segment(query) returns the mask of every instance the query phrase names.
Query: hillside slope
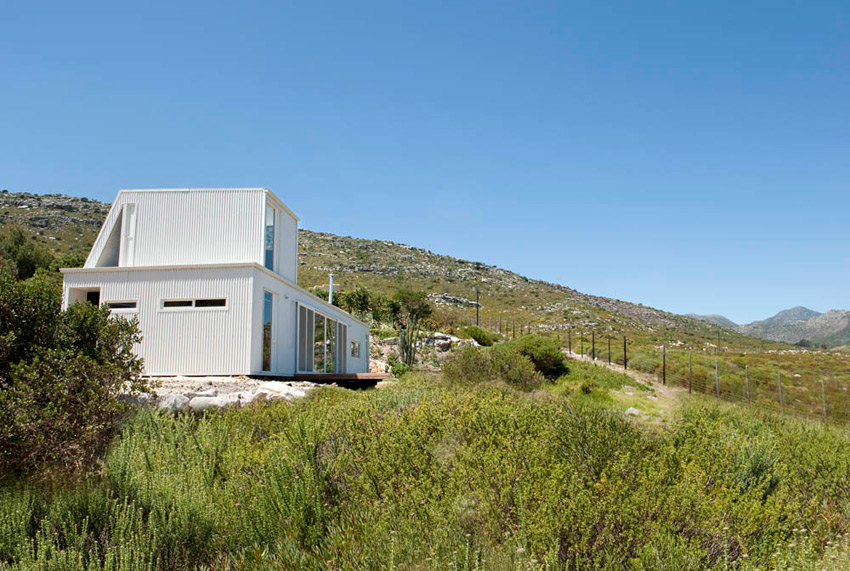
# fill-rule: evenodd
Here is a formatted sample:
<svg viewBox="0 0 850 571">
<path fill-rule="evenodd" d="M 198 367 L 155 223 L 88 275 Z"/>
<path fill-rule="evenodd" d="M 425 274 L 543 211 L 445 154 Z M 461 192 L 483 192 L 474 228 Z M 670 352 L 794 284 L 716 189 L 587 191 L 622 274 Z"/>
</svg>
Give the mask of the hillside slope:
<svg viewBox="0 0 850 571">
<path fill-rule="evenodd" d="M 619 300 L 585 294 L 562 285 L 531 279 L 498 267 L 441 255 L 415 247 L 386 241 L 353 238 L 301 229 L 299 235 L 299 285 L 309 288 L 328 283 L 328 274 L 333 271 L 336 283 L 346 290 L 362 285 L 383 293 L 391 293 L 402 287 L 421 289 L 427 292 L 437 307 L 439 316 L 448 322 L 475 322 L 476 285 L 480 291 L 480 317 L 482 325 L 502 328 L 527 326 L 566 329 L 569 325 L 578 333 L 594 331 L 601 335 L 629 335 L 636 341 L 651 343 L 668 342 L 699 346 L 709 343 L 744 348 L 765 346 L 763 342 L 731 330 L 698 320 Z M 61 253 L 87 253 L 110 206 L 93 200 L 59 195 L 38 195 L 3 191 L 0 195 L 0 223 L 18 225 L 55 251 Z"/>
</svg>

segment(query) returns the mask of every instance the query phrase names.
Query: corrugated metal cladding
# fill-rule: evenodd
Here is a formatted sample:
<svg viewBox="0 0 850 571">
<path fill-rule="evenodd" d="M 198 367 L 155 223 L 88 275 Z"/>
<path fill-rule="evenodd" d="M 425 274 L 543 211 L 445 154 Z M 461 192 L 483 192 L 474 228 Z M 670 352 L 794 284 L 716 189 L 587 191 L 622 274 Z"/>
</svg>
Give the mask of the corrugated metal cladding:
<svg viewBox="0 0 850 571">
<path fill-rule="evenodd" d="M 252 267 L 204 269 L 181 268 L 150 270 L 115 270 L 65 274 L 65 293 L 67 299 L 70 288 L 101 287 L 101 302 L 118 301 L 137 301 L 137 313 L 144 338 L 138 353 L 145 361 L 145 375 L 237 375 L 250 373 L 252 307 Z M 160 302 L 164 299 L 194 299 L 198 298 L 226 298 L 226 308 L 207 308 L 163 309 Z"/>
<path fill-rule="evenodd" d="M 278 209 L 277 226 L 277 272 L 295 284 L 297 277 L 297 222 L 284 207 L 282 211 L 277 204 L 279 199 L 264 189 L 169 189 L 164 190 L 123 190 L 118 195 L 85 264 L 86 269 L 96 267 L 115 227 L 122 222 L 122 208 L 133 204 L 134 216 L 127 216 L 127 225 L 133 226 L 117 229 L 115 238 L 121 237 L 121 267 L 181 266 L 236 263 L 264 263 L 264 247 L 266 203 L 270 202 Z"/>
<path fill-rule="evenodd" d="M 369 371 L 369 331 L 367 327 L 342 310 L 324 303 L 312 293 L 295 287 L 284 281 L 257 268 L 255 272 L 253 296 L 255 300 L 262 300 L 264 291 L 269 291 L 275 294 L 275 311 L 273 327 L 274 353 L 272 360 L 273 374 L 288 376 L 295 374 L 297 348 L 296 344 L 298 321 L 295 309 L 297 305 L 307 307 L 322 315 L 330 317 L 348 326 L 347 335 L 348 342 L 356 341 L 361 344 L 360 358 L 351 357 L 350 348 L 347 348 L 347 373 L 364 373 Z M 251 369 L 253 374 L 262 374 L 262 304 L 254 303 L 252 331 L 254 332 L 251 356 Z"/>
<path fill-rule="evenodd" d="M 123 203 L 137 203 L 137 218 L 135 266 L 194 265 L 220 263 L 261 262 L 265 194 L 263 190 L 187 190 L 183 191 L 138 192 L 124 191 L 120 194 Z"/>
</svg>

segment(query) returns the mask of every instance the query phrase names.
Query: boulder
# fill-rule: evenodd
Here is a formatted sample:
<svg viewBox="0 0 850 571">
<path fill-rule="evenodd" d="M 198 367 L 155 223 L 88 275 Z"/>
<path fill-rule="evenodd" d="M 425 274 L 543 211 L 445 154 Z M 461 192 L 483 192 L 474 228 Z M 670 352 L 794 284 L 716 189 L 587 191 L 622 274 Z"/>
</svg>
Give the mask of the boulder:
<svg viewBox="0 0 850 571">
<path fill-rule="evenodd" d="M 438 350 L 442 352 L 446 352 L 450 349 L 452 345 L 452 341 L 447 338 L 444 339 L 442 338 L 435 341 L 435 345 Z"/>
<path fill-rule="evenodd" d="M 218 389 L 211 387 L 206 389 L 198 391 L 191 393 L 193 397 L 211 397 L 218 396 Z"/>
<path fill-rule="evenodd" d="M 244 397 L 243 402 L 245 405 L 250 404 L 256 402 L 261 402 L 272 399 L 274 395 L 280 394 L 262 390 L 258 390 L 252 393 L 247 393 L 247 396 Z"/>
<path fill-rule="evenodd" d="M 639 410 L 633 407 L 629 407 L 624 413 L 625 415 L 630 416 L 638 416 L 641 414 Z"/>
<path fill-rule="evenodd" d="M 190 411 L 197 413 L 202 412 L 206 410 L 222 408 L 235 405 L 240 405 L 239 393 L 233 393 L 225 395 L 205 397 L 207 396 L 194 397 L 188 403 Z"/>
<path fill-rule="evenodd" d="M 189 404 L 189 398 L 181 394 L 171 394 L 160 396 L 156 401 L 156 406 L 161 409 L 171 412 L 179 412 L 187 409 Z"/>
<path fill-rule="evenodd" d="M 381 373 L 388 372 L 389 368 L 387 363 L 384 361 L 376 359 L 370 359 L 369 366 L 369 373 Z"/>
<path fill-rule="evenodd" d="M 306 391 L 300 389 L 283 382 L 275 381 L 270 381 L 262 383 L 257 390 L 269 393 L 268 399 L 283 398 L 289 399 L 302 397 L 306 395 Z"/>
</svg>

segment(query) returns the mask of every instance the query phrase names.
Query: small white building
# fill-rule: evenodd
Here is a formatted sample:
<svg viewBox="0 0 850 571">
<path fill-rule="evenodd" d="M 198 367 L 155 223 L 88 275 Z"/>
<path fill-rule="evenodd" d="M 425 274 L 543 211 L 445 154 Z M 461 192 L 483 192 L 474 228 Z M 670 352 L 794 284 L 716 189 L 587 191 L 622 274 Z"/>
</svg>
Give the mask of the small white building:
<svg viewBox="0 0 850 571">
<path fill-rule="evenodd" d="M 189 375 L 262 375 L 292 377 L 298 374 L 348 374 L 369 372 L 369 330 L 366 325 L 297 285 L 298 217 L 268 189 L 165 189 L 120 191 L 104 223 L 83 268 L 64 269 L 64 308 L 80 300 L 109 306 L 115 314 L 138 316 L 143 339 L 136 352 L 144 359 L 144 374 L 152 376 Z"/>
</svg>

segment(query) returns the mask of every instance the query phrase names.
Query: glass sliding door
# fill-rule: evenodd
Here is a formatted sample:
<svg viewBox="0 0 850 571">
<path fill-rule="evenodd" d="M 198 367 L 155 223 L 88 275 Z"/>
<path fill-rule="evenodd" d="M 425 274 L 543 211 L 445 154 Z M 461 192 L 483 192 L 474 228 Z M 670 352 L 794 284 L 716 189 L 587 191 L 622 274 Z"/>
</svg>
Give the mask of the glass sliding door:
<svg viewBox="0 0 850 571">
<path fill-rule="evenodd" d="M 325 362 L 325 373 L 332 373 L 336 372 L 335 364 L 336 362 L 336 332 L 337 322 L 329 318 L 326 321 L 326 339 Z"/>
<path fill-rule="evenodd" d="M 297 371 L 305 373 L 340 373 L 345 372 L 346 355 L 345 350 L 347 344 L 346 327 L 335 320 L 324 316 L 303 306 L 299 306 L 298 314 L 297 353 Z"/>
<path fill-rule="evenodd" d="M 325 372 L 325 355 L 326 335 L 325 333 L 326 321 L 325 317 L 319 314 L 315 314 L 315 320 L 313 344 L 314 352 L 314 367 L 313 371 L 321 373 Z"/>
<path fill-rule="evenodd" d="M 272 370 L 273 325 L 274 295 L 270 292 L 264 291 L 263 314 L 262 349 L 262 370 L 269 372 Z"/>
</svg>

